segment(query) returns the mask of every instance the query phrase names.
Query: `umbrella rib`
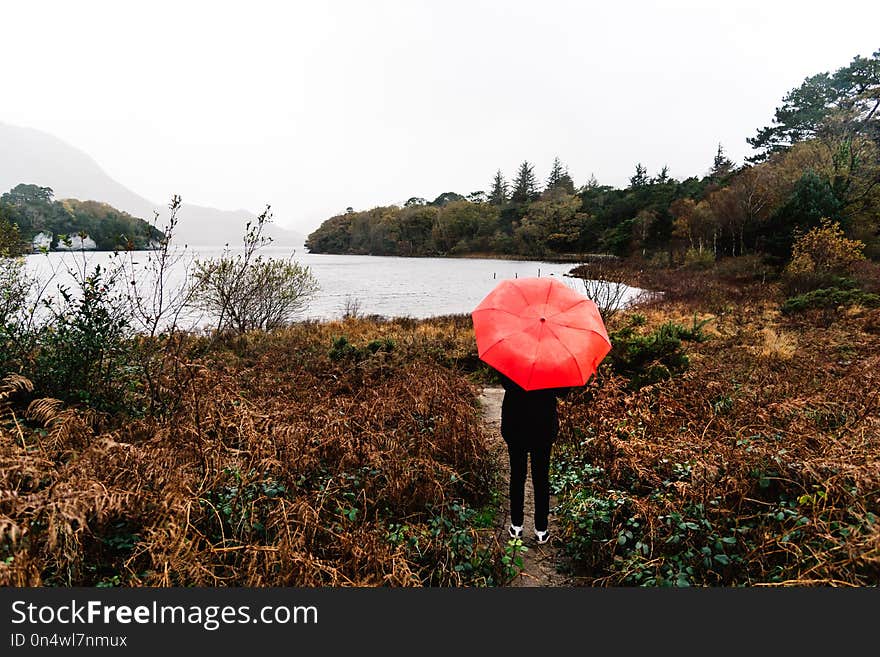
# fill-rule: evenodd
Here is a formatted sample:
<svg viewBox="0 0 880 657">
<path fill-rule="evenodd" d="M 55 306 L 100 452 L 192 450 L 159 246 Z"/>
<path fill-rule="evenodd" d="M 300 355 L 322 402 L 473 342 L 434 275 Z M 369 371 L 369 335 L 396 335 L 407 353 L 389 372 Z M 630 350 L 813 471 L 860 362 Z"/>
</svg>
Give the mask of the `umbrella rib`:
<svg viewBox="0 0 880 657">
<path fill-rule="evenodd" d="M 484 359 L 488 354 L 488 353 L 502 343 L 505 339 L 506 338 L 500 338 L 487 349 L 486 349 L 480 357 L 482 359 Z"/>
<path fill-rule="evenodd" d="M 527 385 L 531 385 L 531 381 L 537 361 L 538 352 L 540 351 L 541 342 L 540 337 L 540 332 L 543 332 L 546 322 L 541 322 L 539 328 L 539 335 L 536 341 L 536 345 L 534 353 L 532 357 L 532 362 L 528 378 L 526 379 Z"/>
<path fill-rule="evenodd" d="M 558 322 L 553 322 L 554 325 L 580 331 L 589 332 L 596 334 L 605 339 L 604 335 L 595 329 L 591 328 L 575 326 Z"/>
<path fill-rule="evenodd" d="M 585 298 L 584 299 L 580 299 L 575 302 L 570 306 L 557 312 L 550 316 L 548 316 L 548 319 L 567 312 L 578 305 L 582 304 L 586 301 L 589 301 L 589 299 Z"/>
<path fill-rule="evenodd" d="M 518 291 L 525 301 L 527 305 L 527 307 L 532 305 L 531 301 L 528 298 L 515 282 L 511 282 L 511 286 Z"/>
<path fill-rule="evenodd" d="M 562 347 L 567 351 L 574 361 L 579 372 L 581 379 L 585 379 L 579 362 L 577 358 L 568 347 L 550 327 L 547 327 L 547 329 L 557 340 Z"/>
<path fill-rule="evenodd" d="M 503 312 L 512 315 L 516 317 L 521 317 L 521 315 L 519 314 L 503 308 L 491 307 L 487 307 L 485 308 L 481 308 L 476 310 L 472 313 L 482 312 L 491 310 L 492 311 Z"/>
</svg>

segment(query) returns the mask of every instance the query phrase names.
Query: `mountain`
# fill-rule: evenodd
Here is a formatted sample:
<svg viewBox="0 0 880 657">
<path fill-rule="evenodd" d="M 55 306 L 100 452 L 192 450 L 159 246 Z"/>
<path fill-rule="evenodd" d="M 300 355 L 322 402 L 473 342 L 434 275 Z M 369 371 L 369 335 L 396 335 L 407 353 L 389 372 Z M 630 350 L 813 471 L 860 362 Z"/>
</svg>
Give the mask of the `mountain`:
<svg viewBox="0 0 880 657">
<path fill-rule="evenodd" d="M 0 194 L 22 183 L 51 187 L 57 199 L 70 198 L 99 201 L 151 222 L 155 211 L 159 211 L 162 217 L 167 216 L 167 201 L 156 203 L 144 198 L 113 179 L 91 158 L 82 151 L 47 133 L 32 129 L 0 123 Z M 254 214 L 244 210 L 230 211 L 188 204 L 185 201 L 178 214 L 179 221 L 175 243 L 197 246 L 221 246 L 227 243 L 233 245 L 240 244 L 246 221 L 255 218 Z M 306 238 L 297 232 L 270 225 L 264 231 L 273 238 L 273 244 L 280 246 L 301 246 Z M 164 223 L 160 217 L 159 228 Z"/>
</svg>

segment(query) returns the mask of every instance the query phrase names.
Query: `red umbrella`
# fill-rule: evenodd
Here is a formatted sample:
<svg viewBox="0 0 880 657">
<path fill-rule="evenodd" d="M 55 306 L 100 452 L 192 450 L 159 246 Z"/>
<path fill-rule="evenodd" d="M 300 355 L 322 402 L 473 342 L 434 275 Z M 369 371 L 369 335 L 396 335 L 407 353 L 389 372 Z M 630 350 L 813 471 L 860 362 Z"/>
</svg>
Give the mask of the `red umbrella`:
<svg viewBox="0 0 880 657">
<path fill-rule="evenodd" d="M 561 387 L 575 387 L 584 385 L 610 350 L 611 344 L 596 303 L 553 278 L 504 279 L 482 300 L 472 313 L 479 358 L 527 390 Z"/>
</svg>

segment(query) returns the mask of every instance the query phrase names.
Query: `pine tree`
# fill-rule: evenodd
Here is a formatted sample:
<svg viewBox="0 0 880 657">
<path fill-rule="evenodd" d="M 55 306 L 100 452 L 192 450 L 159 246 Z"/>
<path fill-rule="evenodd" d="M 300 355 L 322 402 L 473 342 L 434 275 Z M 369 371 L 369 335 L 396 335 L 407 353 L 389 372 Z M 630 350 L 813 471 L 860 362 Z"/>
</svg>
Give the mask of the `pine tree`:
<svg viewBox="0 0 880 657">
<path fill-rule="evenodd" d="M 630 178 L 630 188 L 635 188 L 647 185 L 649 180 L 646 167 L 639 163 L 637 163 L 635 175 Z"/>
<path fill-rule="evenodd" d="M 708 176 L 713 180 L 721 180 L 727 177 L 733 172 L 734 166 L 734 162 L 725 156 L 722 145 L 719 142 L 717 151 L 713 161 L 713 166 Z"/>
<path fill-rule="evenodd" d="M 569 194 L 574 193 L 574 184 L 568 172 L 567 167 L 564 167 L 559 158 L 555 157 L 553 163 L 546 185 L 546 191 L 550 191 L 560 189 Z"/>
<path fill-rule="evenodd" d="M 525 160 L 520 166 L 513 184 L 513 189 L 510 199 L 512 202 L 520 204 L 528 202 L 535 199 L 538 195 L 537 179 L 534 173 L 534 166 Z"/>
<path fill-rule="evenodd" d="M 562 177 L 565 173 L 563 166 L 558 156 L 554 158 L 554 159 L 546 185 L 546 189 L 551 189 L 557 185 Z"/>
<path fill-rule="evenodd" d="M 491 190 L 489 194 L 489 203 L 496 205 L 504 205 L 508 199 L 508 185 L 504 178 L 500 168 L 496 173 L 491 186 Z"/>
</svg>

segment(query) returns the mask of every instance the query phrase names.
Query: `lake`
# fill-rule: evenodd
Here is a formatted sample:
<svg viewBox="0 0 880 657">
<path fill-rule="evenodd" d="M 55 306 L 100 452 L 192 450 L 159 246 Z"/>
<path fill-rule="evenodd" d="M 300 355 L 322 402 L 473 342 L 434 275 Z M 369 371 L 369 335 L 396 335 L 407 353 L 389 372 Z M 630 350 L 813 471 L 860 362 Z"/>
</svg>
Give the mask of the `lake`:
<svg viewBox="0 0 880 657">
<path fill-rule="evenodd" d="M 356 302 L 360 314 L 422 318 L 446 314 L 469 313 L 501 279 L 553 276 L 580 292 L 584 291 L 583 281 L 565 276 L 576 264 L 535 261 L 463 258 L 407 258 L 399 257 L 311 254 L 297 249 L 294 259 L 301 264 L 308 266 L 321 287 L 301 319 L 336 319 L 342 316 L 349 301 Z M 56 282 L 70 283 L 71 279 L 65 268 L 71 265 L 81 266 L 84 257 L 88 268 L 112 263 L 113 254 L 108 252 L 72 253 L 53 252 L 48 254 L 34 254 L 27 257 L 28 269 L 45 277 L 52 271 L 56 271 Z M 177 264 L 172 274 L 172 285 L 182 283 L 186 272 L 185 262 L 195 257 L 205 259 L 221 255 L 222 247 L 188 249 L 189 255 Z M 269 246 L 260 251 L 267 257 L 289 257 L 293 249 Z M 146 260 L 147 252 L 133 252 L 135 263 Z M 633 299 L 642 290 L 629 288 L 625 300 Z"/>
</svg>

